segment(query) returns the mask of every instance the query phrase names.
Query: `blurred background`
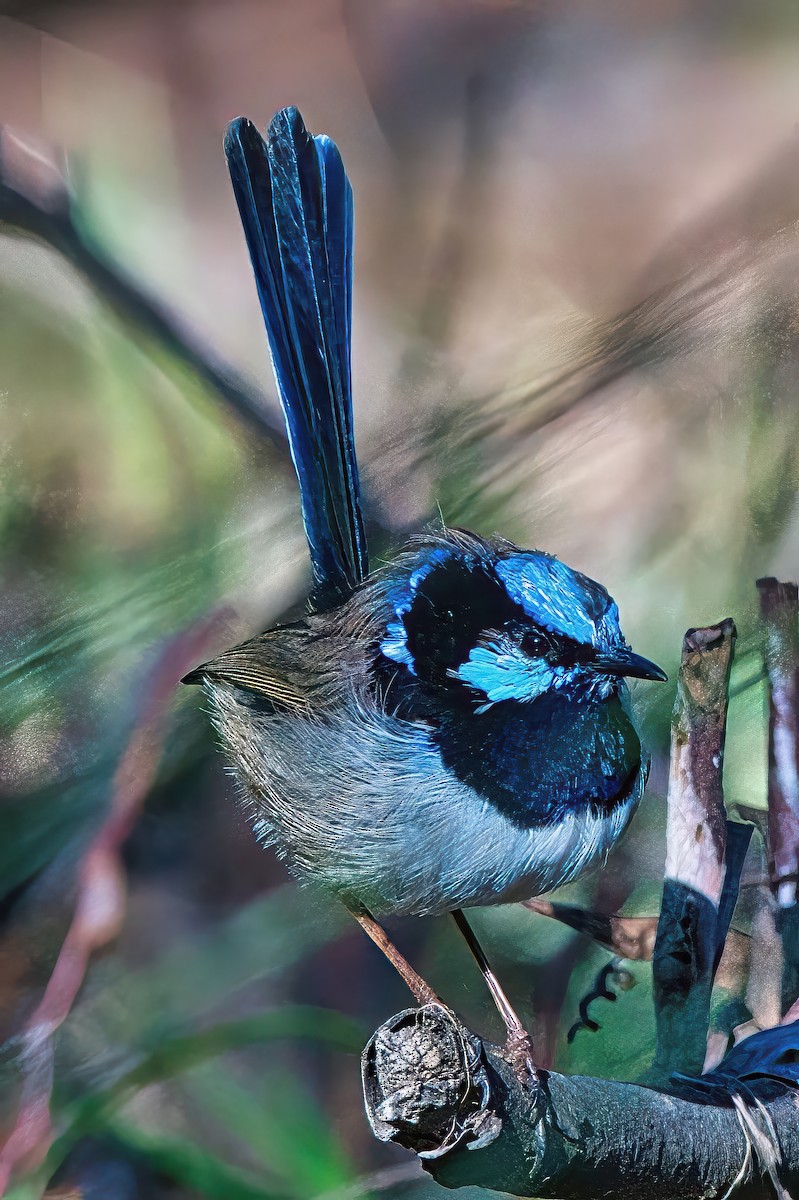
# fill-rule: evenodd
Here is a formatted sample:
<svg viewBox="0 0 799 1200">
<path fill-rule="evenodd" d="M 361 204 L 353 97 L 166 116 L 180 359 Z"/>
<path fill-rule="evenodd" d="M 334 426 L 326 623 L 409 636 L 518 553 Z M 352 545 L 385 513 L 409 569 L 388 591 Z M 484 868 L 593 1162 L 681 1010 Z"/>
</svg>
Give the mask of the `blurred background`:
<svg viewBox="0 0 799 1200">
<path fill-rule="evenodd" d="M 0 1136 L 12 1130 L 28 1086 L 19 1036 L 41 1001 L 86 877 L 87 855 L 130 783 L 116 773 L 178 634 L 226 606 L 203 655 L 264 628 L 301 603 L 310 575 L 258 305 L 221 149 L 225 123 L 243 113 L 264 127 L 277 107 L 296 103 L 312 131 L 329 133 L 340 145 L 356 196 L 354 381 L 358 443 L 367 501 L 385 556 L 411 530 L 439 518 L 552 551 L 609 586 L 632 645 L 670 670 L 671 685 L 639 687 L 634 697 L 654 760 L 648 797 L 606 870 L 563 897 L 599 911 L 655 915 L 661 886 L 669 716 L 684 629 L 733 615 L 740 628 L 724 781 L 729 806 L 765 807 L 766 727 L 754 580 L 765 573 L 796 579 L 799 407 L 799 8 L 782 0 L 603 0 L 181 0 L 0 4 L 0 510 L 2 589 L 0 646 Z M 372 1028 L 409 1001 L 401 983 L 337 905 L 295 885 L 253 838 L 237 808 L 196 689 L 174 693 L 148 733 L 152 762 L 130 807 L 112 923 L 62 1014 L 52 1073 L 52 1150 L 24 1158 L 11 1195 L 131 1200 L 423 1195 L 437 1190 L 402 1152 L 373 1143 L 361 1109 L 358 1052 Z M 512 997 L 536 1032 L 541 1059 L 562 1069 L 634 1079 L 652 1060 L 650 964 L 631 963 L 619 999 L 591 1005 L 602 1030 L 565 1037 L 610 953 L 563 926 L 518 907 L 474 913 L 474 923 Z M 430 982 L 483 1035 L 501 1034 L 479 977 L 449 920 L 398 923 L 391 933 Z M 719 989 L 717 1008 L 732 1025 L 758 1012 L 759 968 Z M 756 904 L 743 902 L 735 921 L 743 938 L 758 921 Z M 748 877 L 763 870 L 754 846 Z"/>
</svg>

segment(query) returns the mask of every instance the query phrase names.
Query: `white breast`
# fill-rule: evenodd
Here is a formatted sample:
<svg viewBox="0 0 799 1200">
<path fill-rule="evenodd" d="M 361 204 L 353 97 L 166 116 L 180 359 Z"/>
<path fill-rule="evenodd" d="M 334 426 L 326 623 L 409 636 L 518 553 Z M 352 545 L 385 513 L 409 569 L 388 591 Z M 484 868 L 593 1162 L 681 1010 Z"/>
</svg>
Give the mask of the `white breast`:
<svg viewBox="0 0 799 1200">
<path fill-rule="evenodd" d="M 303 717 L 249 714 L 246 724 L 231 688 L 216 685 L 212 690 L 217 728 L 230 748 L 245 802 L 259 838 L 275 846 L 296 873 L 310 877 L 351 903 L 356 900 L 376 914 L 420 915 L 518 900 L 545 893 L 600 864 L 627 825 L 640 796 L 642 781 L 610 815 L 568 814 L 553 825 L 523 829 L 447 771 L 425 728 L 375 715 L 354 703 L 331 723 Z"/>
</svg>

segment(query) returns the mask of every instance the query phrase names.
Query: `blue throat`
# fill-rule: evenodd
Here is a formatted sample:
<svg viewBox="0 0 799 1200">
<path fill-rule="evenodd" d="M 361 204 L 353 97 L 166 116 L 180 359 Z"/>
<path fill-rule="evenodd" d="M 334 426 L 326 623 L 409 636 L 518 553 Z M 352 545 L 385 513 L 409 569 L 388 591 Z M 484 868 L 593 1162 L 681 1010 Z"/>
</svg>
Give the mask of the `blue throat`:
<svg viewBox="0 0 799 1200">
<path fill-rule="evenodd" d="M 426 722 L 447 770 L 520 828 L 544 827 L 558 823 L 565 815 L 589 811 L 598 816 L 608 816 L 628 796 L 641 768 L 641 743 L 626 706 L 626 685 L 622 684 L 605 699 L 550 691 L 531 701 L 507 700 L 477 709 L 466 688 L 454 687 L 444 701 L 440 690 L 385 661 L 378 668 L 378 685 L 387 711 L 401 719 Z"/>
<path fill-rule="evenodd" d="M 640 740 L 619 696 L 584 702 L 555 693 L 548 693 L 531 702 L 505 701 L 478 713 L 452 712 L 444 716 L 433 735 L 447 769 L 520 827 L 547 826 L 561 821 L 564 816 L 589 810 L 597 816 L 607 816 L 628 796 L 637 779 L 641 763 Z"/>
</svg>

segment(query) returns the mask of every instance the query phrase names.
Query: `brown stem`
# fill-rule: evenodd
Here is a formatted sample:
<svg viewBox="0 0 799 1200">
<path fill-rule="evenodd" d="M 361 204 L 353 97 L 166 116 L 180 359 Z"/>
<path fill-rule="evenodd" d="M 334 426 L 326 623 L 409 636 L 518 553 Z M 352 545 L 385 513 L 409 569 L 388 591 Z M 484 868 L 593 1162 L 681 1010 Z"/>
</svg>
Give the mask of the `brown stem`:
<svg viewBox="0 0 799 1200">
<path fill-rule="evenodd" d="M 524 906 L 537 913 L 554 919 L 581 933 L 611 950 L 620 957 L 632 960 L 648 961 L 652 958 L 658 921 L 657 916 L 628 917 L 616 914 L 605 914 L 581 908 L 575 905 L 552 901 L 542 898 L 533 898 L 524 902 Z"/>
<path fill-rule="evenodd" d="M 674 1072 L 700 1073 L 705 1059 L 711 987 L 726 933 L 719 920 L 726 874 L 727 830 L 722 788 L 722 775 L 728 688 L 737 629 L 730 619 L 708 628 L 689 630 L 685 636 L 672 721 L 672 741 L 668 801 L 665 884 L 653 961 L 653 976 L 658 1040 L 652 1078 L 667 1078 Z"/>
<path fill-rule="evenodd" d="M 92 953 L 116 936 L 125 914 L 125 893 L 120 851 L 138 816 L 152 783 L 160 760 L 167 709 L 179 679 L 198 658 L 218 644 L 231 614 L 226 610 L 200 622 L 169 641 L 162 649 L 153 669 L 143 684 L 140 715 L 114 777 L 111 801 L 106 818 L 85 852 L 79 867 L 76 900 L 73 918 L 42 999 L 19 1035 L 22 1078 L 21 1098 L 15 1123 L 0 1151 L 0 1198 L 4 1195 L 14 1172 L 20 1167 L 34 1168 L 42 1162 L 52 1142 L 50 1100 L 53 1078 L 53 1035 L 67 1018 L 85 977 Z"/>
<path fill-rule="evenodd" d="M 797 881 L 799 877 L 799 593 L 796 585 L 767 578 L 758 581 L 761 615 L 765 630 L 764 655 L 768 684 L 769 707 L 768 794 L 768 834 L 770 883 L 777 907 L 776 928 L 782 944 L 783 958 L 780 1008 L 784 1012 L 799 995 L 799 906 L 797 902 Z"/>
</svg>

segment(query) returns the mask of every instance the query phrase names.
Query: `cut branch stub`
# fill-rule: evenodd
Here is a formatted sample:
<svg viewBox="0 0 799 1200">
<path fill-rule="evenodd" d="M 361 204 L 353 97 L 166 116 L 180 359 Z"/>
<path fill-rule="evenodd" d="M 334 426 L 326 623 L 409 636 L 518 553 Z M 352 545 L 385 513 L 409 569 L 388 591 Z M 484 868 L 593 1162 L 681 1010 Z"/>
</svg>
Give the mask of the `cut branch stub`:
<svg viewBox="0 0 799 1200">
<path fill-rule="evenodd" d="M 765 629 L 764 653 L 769 699 L 768 796 L 768 830 L 769 876 L 777 907 L 776 927 L 782 946 L 782 972 L 780 1006 L 783 1013 L 799 995 L 799 906 L 797 902 L 797 880 L 799 876 L 799 593 L 796 585 L 767 578 L 758 581 L 761 615 Z"/>
<path fill-rule="evenodd" d="M 709 628 L 689 630 L 685 635 L 672 726 L 672 744 L 668 802 L 666 877 L 693 889 L 718 906 L 723 889 L 726 840 L 726 815 L 723 802 L 722 772 L 728 689 L 736 632 L 734 622 L 729 619 Z"/>
<path fill-rule="evenodd" d="M 488 1109 L 489 1089 L 487 1069 L 480 1041 L 469 1032 L 448 1009 L 436 1003 L 417 1009 L 405 1010 L 377 1029 L 362 1054 L 362 1074 L 366 1112 L 373 1132 L 381 1141 L 393 1141 L 414 1150 L 421 1158 L 437 1158 L 463 1141 L 473 1149 L 487 1145 L 499 1135 L 502 1120 Z"/>
<path fill-rule="evenodd" d="M 689 630 L 685 635 L 672 724 L 672 741 L 668 801 L 665 885 L 653 962 L 654 987 L 658 1036 L 654 1076 L 667 1077 L 675 1072 L 700 1073 L 704 1062 L 712 980 L 726 932 L 719 917 L 726 876 L 727 823 L 723 800 L 722 777 L 728 691 L 736 632 L 734 622 L 728 619 L 712 627 Z"/>
</svg>

